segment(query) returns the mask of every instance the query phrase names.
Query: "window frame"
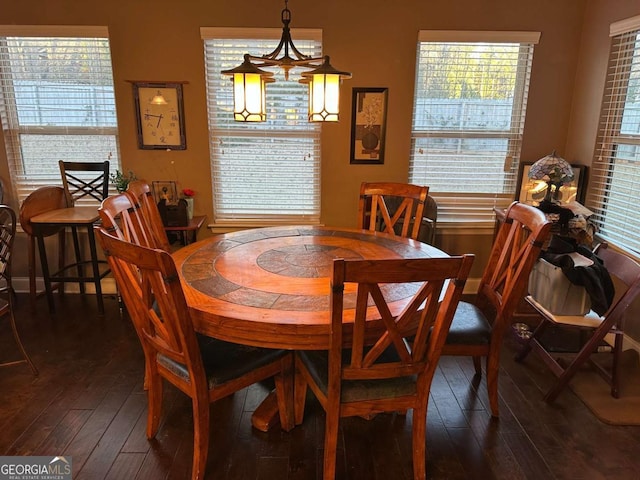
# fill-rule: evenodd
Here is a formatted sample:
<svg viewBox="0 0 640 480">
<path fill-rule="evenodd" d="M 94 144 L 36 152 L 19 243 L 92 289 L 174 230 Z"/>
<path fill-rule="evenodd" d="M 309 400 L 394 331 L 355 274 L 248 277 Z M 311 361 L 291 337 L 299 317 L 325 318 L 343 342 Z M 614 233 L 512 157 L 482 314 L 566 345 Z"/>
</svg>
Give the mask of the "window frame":
<svg viewBox="0 0 640 480">
<path fill-rule="evenodd" d="M 113 115 L 116 124 L 112 126 L 54 126 L 43 124 L 19 124 L 18 104 L 12 100 L 14 92 L 6 93 L 5 88 L 0 81 L 0 114 L 7 161 L 10 175 L 13 198 L 20 203 L 35 189 L 45 185 L 58 184 L 62 187 L 62 180 L 55 160 L 55 165 L 47 163 L 47 167 L 56 171 L 56 175 L 47 173 L 47 168 L 41 175 L 25 173 L 27 163 L 22 152 L 26 136 L 42 135 L 59 137 L 66 136 L 94 136 L 103 137 L 114 146 L 104 158 L 96 159 L 96 162 L 110 160 L 110 170 L 113 174 L 120 167 L 119 141 L 117 115 L 114 92 Z M 103 39 L 109 42 L 109 29 L 105 26 L 41 26 L 19 25 L 0 25 L 0 42 L 5 43 L 7 38 L 46 38 L 57 39 L 61 38 L 86 39 Z M 7 81 L 13 84 L 15 77 L 10 73 L 0 73 L 0 80 Z M 59 160 L 75 161 L 75 158 L 68 158 L 61 154 Z M 111 85 L 114 89 L 112 64 L 111 60 Z M 115 193 L 115 188 L 110 187 L 110 193 Z M 109 43 L 109 60 L 111 58 Z"/>
<path fill-rule="evenodd" d="M 598 131 L 590 173 L 589 189 L 585 206 L 595 213 L 589 219 L 598 227 L 598 237 L 612 243 L 635 256 L 640 258 L 640 237 L 637 233 L 638 221 L 635 214 L 637 199 L 637 187 L 640 180 L 640 130 L 636 133 L 623 132 L 623 120 L 626 110 L 632 67 L 640 68 L 640 15 L 610 24 L 611 43 L 607 65 L 607 73 L 603 93 Z M 626 161 L 631 175 L 631 180 L 636 188 L 633 198 L 625 200 L 621 190 L 633 188 L 622 185 L 622 178 L 615 173 L 617 161 L 623 168 Z M 620 146 L 635 149 L 635 159 L 629 159 L 619 155 Z M 612 196 L 614 185 L 618 191 L 617 199 Z M 635 222 L 629 223 L 631 217 L 636 218 Z M 640 80 L 634 84 L 640 88 Z M 635 230 L 636 235 L 628 235 Z"/>
<path fill-rule="evenodd" d="M 483 227 L 488 230 L 494 226 L 494 208 L 504 208 L 513 200 L 520 158 L 529 85 L 535 45 L 539 43 L 540 32 L 492 31 L 452 31 L 430 30 L 419 32 L 416 57 L 416 76 L 411 137 L 411 154 L 409 176 L 409 181 L 413 183 L 423 183 L 429 185 L 429 181 L 415 172 L 421 168 L 416 158 L 416 143 L 419 139 L 430 138 L 455 139 L 506 139 L 507 143 L 505 166 L 508 170 L 503 179 L 503 193 L 461 192 L 442 192 L 432 188 L 429 193 L 439 202 L 439 225 L 451 228 Z M 520 44 L 511 117 L 519 120 L 510 125 L 510 132 L 451 129 L 417 129 L 416 120 L 420 112 L 418 103 L 421 91 L 419 81 L 420 77 L 421 47 L 423 43 L 453 43 L 496 44 L 503 43 Z M 522 61 L 523 50 L 529 51 Z"/>
<path fill-rule="evenodd" d="M 210 159 L 214 217 L 211 226 L 215 230 L 223 231 L 228 228 L 299 224 L 304 225 L 320 225 L 321 191 L 321 127 L 319 123 L 308 122 L 306 113 L 308 109 L 308 92 L 304 98 L 304 120 L 294 124 L 302 127 L 288 129 L 280 123 L 277 127 L 267 121 L 258 124 L 237 122 L 225 126 L 226 119 L 218 125 L 215 116 L 223 113 L 211 106 L 217 103 L 214 90 L 216 84 L 226 84 L 205 76 L 207 87 L 207 102 L 210 140 Z M 262 213 L 224 212 L 219 195 L 223 194 L 223 180 L 218 182 L 216 173 L 223 163 L 221 156 L 225 139 L 230 137 L 234 139 L 260 138 L 273 142 L 298 140 L 311 142 L 311 153 L 304 156 L 314 162 L 312 169 L 314 173 L 309 183 L 312 190 L 313 205 L 309 214 L 287 213 L 283 210 L 273 213 Z M 207 50 L 207 41 L 233 40 L 268 41 L 274 48 L 280 40 L 282 29 L 273 28 L 201 27 L 201 35 L 204 45 L 205 67 L 206 72 L 219 74 L 218 70 L 209 72 L 210 68 Z M 291 36 L 297 40 L 297 45 L 300 49 L 299 41 L 317 42 L 316 48 L 322 49 L 322 31 L 318 29 L 291 29 Z M 231 92 L 231 80 L 224 76 L 229 92 Z M 267 109 L 269 111 L 270 87 L 267 87 Z M 299 74 L 305 69 L 294 69 L 289 75 Z M 268 49 L 263 52 L 249 52 L 253 54 L 266 53 Z M 292 202 L 281 202 L 284 207 Z M 243 60 L 239 56 L 237 64 Z"/>
</svg>

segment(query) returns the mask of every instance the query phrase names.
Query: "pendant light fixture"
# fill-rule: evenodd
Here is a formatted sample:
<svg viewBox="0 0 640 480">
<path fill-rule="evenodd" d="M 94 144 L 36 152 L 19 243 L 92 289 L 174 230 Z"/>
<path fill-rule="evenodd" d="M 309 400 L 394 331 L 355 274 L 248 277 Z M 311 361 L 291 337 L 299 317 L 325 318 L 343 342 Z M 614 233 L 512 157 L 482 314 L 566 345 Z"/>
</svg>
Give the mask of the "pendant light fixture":
<svg viewBox="0 0 640 480">
<path fill-rule="evenodd" d="M 289 77 L 289 71 L 297 66 L 311 70 L 303 73 L 300 82 L 309 85 L 309 121 L 339 121 L 339 87 L 342 79 L 352 77 L 349 72 L 340 71 L 331 66 L 329 56 L 313 57 L 302 54 L 293 43 L 290 32 L 291 13 L 288 7 L 288 0 L 285 0 L 285 7 L 280 14 L 283 25 L 282 35 L 279 44 L 271 53 L 260 56 L 245 54 L 243 64 L 220 73 L 232 76 L 234 97 L 234 120 L 244 122 L 257 122 L 266 120 L 266 84 L 274 82 L 273 73 L 262 69 L 266 67 L 279 67 L 283 69 L 286 81 Z"/>
</svg>

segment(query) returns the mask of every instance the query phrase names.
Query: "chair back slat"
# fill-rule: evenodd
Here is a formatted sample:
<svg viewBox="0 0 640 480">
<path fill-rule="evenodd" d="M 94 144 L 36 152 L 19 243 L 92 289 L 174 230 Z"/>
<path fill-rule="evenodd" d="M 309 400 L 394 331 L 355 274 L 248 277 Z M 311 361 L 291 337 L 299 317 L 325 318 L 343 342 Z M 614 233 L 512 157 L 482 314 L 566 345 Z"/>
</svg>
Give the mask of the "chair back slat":
<svg viewBox="0 0 640 480">
<path fill-rule="evenodd" d="M 67 206 L 71 207 L 79 200 L 95 200 L 99 202 L 108 197 L 109 181 L 109 161 L 97 162 L 72 162 L 60 160 L 59 165 L 64 189 L 67 202 Z M 97 172 L 97 175 L 91 175 Z"/>
<path fill-rule="evenodd" d="M 133 202 L 130 196 L 123 193 L 109 197 L 103 201 L 98 211 L 102 222 L 105 227 L 118 238 L 139 245 L 151 248 L 157 248 L 155 239 L 149 231 L 146 218 L 144 216 L 141 207 Z"/>
<path fill-rule="evenodd" d="M 329 367 L 330 371 L 339 371 L 342 379 L 378 379 L 426 373 L 431 376 L 435 368 L 434 361 L 439 355 L 473 261 L 473 254 L 446 258 L 378 260 L 374 261 L 336 259 L 333 265 L 331 307 L 332 328 Z M 342 344 L 345 321 L 344 300 L 344 290 L 347 283 L 357 283 L 357 300 L 353 317 L 350 361 L 342 363 Z M 402 306 L 388 295 L 385 283 L 404 283 L 409 294 Z M 372 322 L 371 318 L 381 318 L 381 322 Z"/>
<path fill-rule="evenodd" d="M 374 231 L 379 231 L 408 238 L 417 239 L 419 234 L 428 193 L 428 187 L 408 184 L 388 182 L 382 183 L 370 183 L 364 182 L 361 186 L 359 199 L 358 228 Z"/>
<path fill-rule="evenodd" d="M 166 251 L 170 251 L 170 246 L 158 208 L 150 188 L 148 184 L 141 180 L 136 180 L 129 183 L 126 194 L 130 196 L 132 200 L 140 209 L 144 218 L 148 236 L 153 242 L 154 248 L 159 248 Z"/>
</svg>

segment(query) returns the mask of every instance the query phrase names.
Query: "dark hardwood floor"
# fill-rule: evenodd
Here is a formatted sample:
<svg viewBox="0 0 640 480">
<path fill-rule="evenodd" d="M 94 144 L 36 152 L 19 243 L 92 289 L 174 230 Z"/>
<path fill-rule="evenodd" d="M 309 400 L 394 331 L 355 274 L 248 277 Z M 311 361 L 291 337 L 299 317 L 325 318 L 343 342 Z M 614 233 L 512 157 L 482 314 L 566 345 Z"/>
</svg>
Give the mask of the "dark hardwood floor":
<svg viewBox="0 0 640 480">
<path fill-rule="evenodd" d="M 165 390 L 163 422 L 155 441 L 145 440 L 146 398 L 143 388 L 143 356 L 129 319 L 120 316 L 115 297 L 106 298 L 106 316 L 98 317 L 94 298 L 75 295 L 57 296 L 58 314 L 49 316 L 44 298 L 39 300 L 36 312 L 32 313 L 25 296 L 19 296 L 17 319 L 25 344 L 41 374 L 35 378 L 25 364 L 0 369 L 0 455 L 71 455 L 75 479 L 189 479 L 192 453 L 192 423 L 190 401 L 170 385 Z M 640 427 L 613 427 L 600 422 L 569 389 L 552 406 L 542 402 L 542 392 L 551 384 L 551 375 L 533 355 L 522 365 L 512 361 L 514 346 L 509 339 L 505 345 L 500 379 L 501 419 L 490 419 L 485 383 L 474 378 L 470 358 L 443 357 L 433 384 L 428 418 L 427 467 L 429 479 L 640 479 Z M 206 477 L 210 479 L 319 479 L 321 470 L 324 412 L 311 395 L 303 425 L 286 434 L 277 428 L 266 434 L 251 428 L 250 416 L 271 385 L 256 385 L 212 405 L 210 451 Z M 338 479 L 411 479 L 411 413 L 404 416 L 394 414 L 380 415 L 369 421 L 359 418 L 345 419 L 341 424 Z M 0 361 L 17 355 L 6 321 L 0 325 Z"/>
</svg>

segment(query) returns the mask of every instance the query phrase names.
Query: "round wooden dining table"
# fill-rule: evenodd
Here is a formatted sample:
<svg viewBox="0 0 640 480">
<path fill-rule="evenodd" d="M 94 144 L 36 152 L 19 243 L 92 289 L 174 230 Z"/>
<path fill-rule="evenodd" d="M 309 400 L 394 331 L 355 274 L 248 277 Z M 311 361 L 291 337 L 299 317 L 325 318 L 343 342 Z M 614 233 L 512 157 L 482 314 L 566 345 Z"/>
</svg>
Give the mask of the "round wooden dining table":
<svg viewBox="0 0 640 480">
<path fill-rule="evenodd" d="M 448 255 L 435 247 L 413 240 L 381 233 L 350 229 L 312 226 L 288 226 L 245 230 L 211 237 L 182 248 L 173 254 L 183 285 L 195 330 L 203 334 L 231 342 L 256 346 L 297 350 L 304 349 L 327 349 L 329 345 L 330 306 L 330 278 L 333 260 L 337 258 L 352 259 L 381 259 L 442 257 Z M 389 306 L 398 313 L 414 292 L 402 285 L 388 292 L 393 298 Z M 349 301 L 355 306 L 355 290 L 345 289 L 345 321 L 349 321 Z"/>
</svg>

